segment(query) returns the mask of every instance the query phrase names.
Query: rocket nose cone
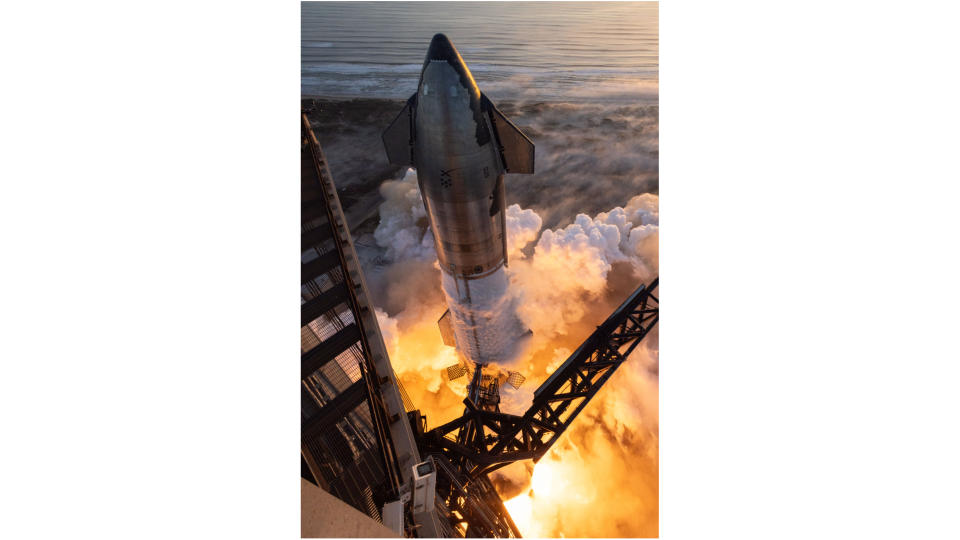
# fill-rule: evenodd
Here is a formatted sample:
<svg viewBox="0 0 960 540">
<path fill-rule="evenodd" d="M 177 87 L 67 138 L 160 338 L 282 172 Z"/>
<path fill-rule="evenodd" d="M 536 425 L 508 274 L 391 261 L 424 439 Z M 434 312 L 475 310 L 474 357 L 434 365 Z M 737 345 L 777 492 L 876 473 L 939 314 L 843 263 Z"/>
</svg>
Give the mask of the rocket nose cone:
<svg viewBox="0 0 960 540">
<path fill-rule="evenodd" d="M 471 95 L 479 99 L 480 92 L 472 75 L 456 48 L 448 38 L 442 33 L 438 33 L 433 37 L 429 46 L 424 64 L 424 70 L 433 62 L 445 62 L 451 66 L 458 75 L 462 86 L 466 88 Z M 423 79 L 423 72 L 421 72 L 421 83 Z"/>
<path fill-rule="evenodd" d="M 438 33 L 433 38 L 428 49 L 427 56 L 427 61 L 434 60 L 441 60 L 446 61 L 452 64 L 454 61 L 459 60 L 459 55 L 450 40 L 443 33 Z"/>
</svg>

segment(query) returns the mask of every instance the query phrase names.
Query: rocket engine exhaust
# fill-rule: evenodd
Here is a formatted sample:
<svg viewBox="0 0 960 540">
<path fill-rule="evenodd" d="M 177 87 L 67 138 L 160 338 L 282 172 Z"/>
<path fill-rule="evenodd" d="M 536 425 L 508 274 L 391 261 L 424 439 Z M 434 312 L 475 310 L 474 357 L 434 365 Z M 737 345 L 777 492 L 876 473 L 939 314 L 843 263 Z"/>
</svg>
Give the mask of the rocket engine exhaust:
<svg viewBox="0 0 960 540">
<path fill-rule="evenodd" d="M 471 73 L 453 44 L 442 34 L 436 34 L 430 43 L 421 73 L 417 91 L 408 100 L 404 108 L 382 135 L 390 164 L 413 166 L 417 171 L 420 191 L 434 239 L 442 277 L 442 285 L 449 309 L 438 322 L 446 344 L 453 345 L 468 360 L 481 366 L 492 363 L 507 365 L 519 354 L 523 336 L 529 333 L 516 315 L 504 268 L 507 264 L 507 249 L 504 174 L 509 173 L 530 174 L 534 172 L 534 145 L 479 89 Z"/>
</svg>

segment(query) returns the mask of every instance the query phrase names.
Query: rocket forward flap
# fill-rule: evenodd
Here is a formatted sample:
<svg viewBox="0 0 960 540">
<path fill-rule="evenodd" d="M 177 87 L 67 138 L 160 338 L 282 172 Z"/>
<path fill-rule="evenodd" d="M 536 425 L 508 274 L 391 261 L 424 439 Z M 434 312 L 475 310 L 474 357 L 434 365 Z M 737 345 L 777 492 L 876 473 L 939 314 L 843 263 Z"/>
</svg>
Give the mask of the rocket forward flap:
<svg viewBox="0 0 960 540">
<path fill-rule="evenodd" d="M 530 174 L 534 173 L 534 162 L 535 146 L 531 140 L 504 115 L 484 94 L 482 100 L 484 108 L 488 113 L 496 135 L 501 147 L 500 151 L 506 173 L 515 173 Z"/>
<path fill-rule="evenodd" d="M 389 163 L 395 165 L 413 165 L 413 114 L 416 103 L 416 93 L 407 102 L 402 110 L 388 128 L 384 131 L 382 138 L 387 154 Z"/>
</svg>

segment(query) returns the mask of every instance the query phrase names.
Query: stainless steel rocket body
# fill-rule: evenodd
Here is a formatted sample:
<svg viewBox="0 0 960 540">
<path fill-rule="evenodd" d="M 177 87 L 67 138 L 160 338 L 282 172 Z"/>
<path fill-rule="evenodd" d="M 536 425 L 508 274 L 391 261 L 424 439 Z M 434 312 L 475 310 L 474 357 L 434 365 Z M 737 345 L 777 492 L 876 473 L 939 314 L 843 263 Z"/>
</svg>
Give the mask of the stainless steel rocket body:
<svg viewBox="0 0 960 540">
<path fill-rule="evenodd" d="M 512 124 L 480 90 L 460 55 L 445 36 L 438 34 L 432 40 L 422 69 L 417 91 L 382 136 L 390 162 L 416 167 L 420 190 L 435 242 L 439 263 L 444 272 L 444 288 L 454 315 L 454 331 L 458 347 L 479 362 L 496 361 L 500 353 L 483 351 L 491 348 L 482 341 L 508 341 L 514 337 L 504 327 L 520 325 L 498 312 L 506 310 L 506 276 L 496 274 L 507 262 L 504 173 L 533 173 L 534 144 Z M 482 297 L 471 296 L 471 284 Z"/>
<path fill-rule="evenodd" d="M 422 195 L 432 228 L 441 267 L 450 274 L 467 278 L 485 275 L 502 266 L 506 260 L 503 206 L 505 195 L 503 181 L 504 167 L 493 137 L 489 117 L 481 112 L 481 95 L 474 80 L 458 55 L 443 54 L 442 47 L 432 47 L 434 59 L 429 53 L 423 68 L 416 98 L 414 162 L 416 166 Z"/>
<path fill-rule="evenodd" d="M 506 264 L 505 207 L 504 173 L 533 173 L 534 145 L 481 92 L 461 56 L 445 36 L 438 34 L 432 40 L 422 69 L 417 91 L 383 137 L 391 163 L 412 165 L 416 168 L 420 187 L 436 244 L 440 264 L 447 274 L 468 279 L 484 276 Z"/>
</svg>

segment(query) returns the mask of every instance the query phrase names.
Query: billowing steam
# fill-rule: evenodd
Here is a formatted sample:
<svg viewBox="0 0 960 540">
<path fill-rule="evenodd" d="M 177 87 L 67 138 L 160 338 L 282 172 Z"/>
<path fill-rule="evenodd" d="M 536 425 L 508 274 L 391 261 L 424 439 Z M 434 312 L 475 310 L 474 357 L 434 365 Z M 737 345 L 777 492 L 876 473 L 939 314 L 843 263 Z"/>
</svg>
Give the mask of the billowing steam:
<svg viewBox="0 0 960 540">
<path fill-rule="evenodd" d="M 658 536 L 658 334 L 655 329 L 616 373 L 540 463 L 520 462 L 495 472 L 492 478 L 525 536 L 606 537 Z M 534 332 L 521 357 L 510 367 L 528 377 L 521 389 L 502 388 L 502 411 L 521 415 L 531 402 L 533 390 L 638 286 L 658 274 L 658 196 L 648 193 L 632 197 L 625 205 L 592 217 L 582 214 L 564 228 L 541 230 L 543 220 L 535 211 L 512 204 L 507 210 L 509 300 L 521 322 Z M 443 344 L 436 321 L 447 308 L 433 244 L 413 171 L 408 171 L 401 180 L 383 182 L 380 222 L 373 236 L 382 253 L 378 269 L 368 273 L 368 280 L 383 280 L 377 313 L 394 368 L 414 403 L 427 415 L 431 428 L 462 414 L 466 377 L 449 382 L 443 369 L 457 362 L 456 350 Z"/>
</svg>

